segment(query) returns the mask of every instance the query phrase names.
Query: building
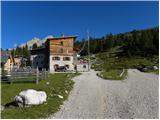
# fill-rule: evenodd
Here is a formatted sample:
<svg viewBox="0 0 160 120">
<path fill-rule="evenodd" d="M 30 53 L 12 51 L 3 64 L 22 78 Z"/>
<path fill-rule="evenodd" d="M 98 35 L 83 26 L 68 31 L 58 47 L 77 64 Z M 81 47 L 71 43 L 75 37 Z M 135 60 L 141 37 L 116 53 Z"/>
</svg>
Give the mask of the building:
<svg viewBox="0 0 160 120">
<path fill-rule="evenodd" d="M 27 59 L 22 56 L 15 56 L 15 57 L 11 55 L 11 51 L 1 51 L 1 67 L 2 69 L 1 70 L 8 72 L 14 71 L 19 69 L 20 68 L 27 66 L 26 65 L 26 63 Z"/>
<path fill-rule="evenodd" d="M 32 68 L 37 68 L 37 67 L 41 70 L 43 68 L 45 68 L 51 72 L 55 72 L 59 71 L 60 68 L 63 69 L 65 68 L 65 70 L 70 71 L 75 71 L 77 67 L 76 65 L 77 57 L 77 53 L 78 49 L 74 48 L 74 40 L 78 37 L 76 36 L 67 36 L 69 37 L 61 36 L 63 37 L 53 38 L 48 38 L 45 43 L 45 48 L 38 49 L 34 50 L 31 50 L 31 54 Z"/>
<path fill-rule="evenodd" d="M 47 57 L 48 57 L 47 53 L 47 49 L 45 48 L 41 48 L 39 49 L 31 50 L 31 55 L 30 59 L 32 63 L 30 64 L 32 64 L 32 68 L 39 68 L 39 70 L 42 70 L 42 68 L 46 68 L 48 71 L 48 66 L 47 61 L 48 63 Z"/>
<path fill-rule="evenodd" d="M 2 70 L 4 70 L 8 72 L 10 72 L 13 68 L 14 64 L 14 60 L 9 51 L 1 51 L 1 66 Z"/>
<path fill-rule="evenodd" d="M 19 69 L 21 67 L 26 67 L 26 65 L 27 59 L 22 56 L 16 56 L 12 59 L 14 59 L 14 69 Z"/>
<path fill-rule="evenodd" d="M 80 72 L 85 72 L 89 71 L 89 66 L 88 62 L 89 62 L 87 59 L 81 58 L 79 59 L 78 60 L 76 64 L 77 68 L 77 70 Z"/>
</svg>

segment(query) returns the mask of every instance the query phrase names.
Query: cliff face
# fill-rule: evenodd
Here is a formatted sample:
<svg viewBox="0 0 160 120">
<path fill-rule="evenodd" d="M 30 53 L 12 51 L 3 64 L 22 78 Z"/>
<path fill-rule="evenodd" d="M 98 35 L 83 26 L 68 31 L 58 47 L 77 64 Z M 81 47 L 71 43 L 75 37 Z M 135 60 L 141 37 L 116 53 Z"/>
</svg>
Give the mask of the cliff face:
<svg viewBox="0 0 160 120">
<path fill-rule="evenodd" d="M 19 47 L 23 47 L 27 44 L 29 49 L 32 48 L 33 44 L 35 44 L 36 43 L 39 48 L 40 45 L 41 47 L 44 42 L 45 44 L 45 41 L 49 38 L 53 38 L 53 36 L 51 35 L 48 36 L 43 39 L 40 39 L 35 37 L 32 39 L 28 41 L 27 42 L 20 45 L 19 46 Z"/>
</svg>

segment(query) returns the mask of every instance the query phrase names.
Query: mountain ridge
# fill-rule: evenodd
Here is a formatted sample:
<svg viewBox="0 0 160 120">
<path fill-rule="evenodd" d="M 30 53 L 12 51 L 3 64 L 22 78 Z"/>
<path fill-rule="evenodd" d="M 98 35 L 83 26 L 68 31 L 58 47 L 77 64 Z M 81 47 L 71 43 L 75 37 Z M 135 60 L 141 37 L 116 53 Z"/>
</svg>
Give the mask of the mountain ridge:
<svg viewBox="0 0 160 120">
<path fill-rule="evenodd" d="M 38 47 L 42 46 L 43 42 L 44 44 L 45 42 L 48 38 L 53 38 L 53 36 L 51 35 L 50 35 L 46 36 L 46 37 L 42 39 L 35 37 L 30 40 L 29 40 L 26 42 L 19 45 L 17 46 L 21 48 L 26 46 L 27 44 L 29 50 L 30 49 L 31 49 L 34 43 L 35 44 L 36 43 Z"/>
</svg>

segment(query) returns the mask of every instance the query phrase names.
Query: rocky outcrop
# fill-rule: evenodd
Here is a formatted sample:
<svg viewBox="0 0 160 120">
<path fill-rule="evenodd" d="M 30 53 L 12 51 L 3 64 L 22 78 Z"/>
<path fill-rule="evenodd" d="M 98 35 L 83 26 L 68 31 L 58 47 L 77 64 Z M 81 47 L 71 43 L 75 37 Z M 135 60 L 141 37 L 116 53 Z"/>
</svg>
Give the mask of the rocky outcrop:
<svg viewBox="0 0 160 120">
<path fill-rule="evenodd" d="M 35 44 L 36 43 L 38 47 L 42 46 L 44 44 L 42 43 L 46 43 L 44 42 L 49 38 L 53 38 L 53 36 L 51 35 L 48 36 L 43 39 L 41 39 L 34 37 L 34 38 L 30 40 L 25 43 L 22 44 L 18 47 L 23 47 L 27 44 L 28 45 L 28 49 L 31 49 L 34 43 Z"/>
</svg>

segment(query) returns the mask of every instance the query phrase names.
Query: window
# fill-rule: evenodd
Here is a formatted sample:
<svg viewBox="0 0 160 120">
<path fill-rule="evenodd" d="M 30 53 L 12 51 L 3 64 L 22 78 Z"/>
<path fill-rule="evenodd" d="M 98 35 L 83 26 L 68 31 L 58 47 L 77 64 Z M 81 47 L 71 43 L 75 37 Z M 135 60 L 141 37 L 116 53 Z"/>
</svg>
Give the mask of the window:
<svg viewBox="0 0 160 120">
<path fill-rule="evenodd" d="M 63 61 L 70 61 L 70 57 L 63 57 Z"/>
<path fill-rule="evenodd" d="M 83 68 L 86 68 L 86 65 L 83 65 Z"/>
<path fill-rule="evenodd" d="M 52 60 L 60 60 L 60 57 L 52 57 Z"/>
<path fill-rule="evenodd" d="M 61 53 L 63 53 L 63 49 L 61 47 L 60 52 Z"/>
<path fill-rule="evenodd" d="M 65 65 L 65 68 L 69 69 L 69 65 Z"/>
<path fill-rule="evenodd" d="M 63 41 L 61 41 L 60 44 L 61 45 L 63 46 Z"/>
</svg>

